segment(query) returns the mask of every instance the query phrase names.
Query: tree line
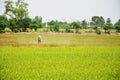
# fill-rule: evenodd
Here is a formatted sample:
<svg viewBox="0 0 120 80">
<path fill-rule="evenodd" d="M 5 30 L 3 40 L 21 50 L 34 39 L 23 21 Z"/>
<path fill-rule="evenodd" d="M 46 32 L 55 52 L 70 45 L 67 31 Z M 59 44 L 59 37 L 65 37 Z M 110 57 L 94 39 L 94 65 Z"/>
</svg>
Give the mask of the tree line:
<svg viewBox="0 0 120 80">
<path fill-rule="evenodd" d="M 101 33 L 100 29 L 104 29 L 105 33 L 111 33 L 109 32 L 113 29 L 117 31 L 115 32 L 120 32 L 120 18 L 114 25 L 111 21 L 111 18 L 107 18 L 106 22 L 105 19 L 101 16 L 93 16 L 89 22 L 85 20 L 79 21 L 75 21 L 68 23 L 69 22 L 64 22 L 56 20 L 52 20 L 47 22 L 42 22 L 42 17 L 40 16 L 35 16 L 35 18 L 33 18 L 33 19 L 28 16 L 29 12 L 28 14 L 28 8 L 27 10 L 28 4 L 23 0 L 18 0 L 15 2 L 11 1 L 13 0 L 8 0 L 4 2 L 5 4 L 5 10 L 3 15 L 0 15 L 0 33 L 4 33 L 5 32 L 5 28 L 9 28 L 11 31 L 12 32 L 27 32 L 27 29 L 33 30 L 33 28 L 36 32 L 38 28 L 44 28 L 48 29 L 46 31 L 56 32 L 60 32 L 60 29 L 64 29 L 65 31 L 63 32 L 73 32 L 74 29 L 76 33 L 79 33 L 79 30 L 82 29 L 94 29 L 97 34 L 101 34 Z"/>
</svg>

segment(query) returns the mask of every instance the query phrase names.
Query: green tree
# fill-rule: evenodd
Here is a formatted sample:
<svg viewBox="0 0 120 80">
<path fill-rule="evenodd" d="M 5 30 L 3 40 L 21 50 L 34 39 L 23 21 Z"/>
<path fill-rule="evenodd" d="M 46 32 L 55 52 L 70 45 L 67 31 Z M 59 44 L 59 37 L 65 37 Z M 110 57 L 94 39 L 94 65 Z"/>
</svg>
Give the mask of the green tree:
<svg viewBox="0 0 120 80">
<path fill-rule="evenodd" d="M 73 28 L 74 28 L 76 33 L 78 33 L 80 28 L 81 28 L 81 26 L 80 22 L 73 22 L 72 21 L 71 26 L 73 26 Z"/>
<path fill-rule="evenodd" d="M 87 22 L 88 21 L 84 20 L 81 22 L 82 28 L 83 29 L 87 29 Z"/>
<path fill-rule="evenodd" d="M 105 33 L 110 33 L 110 30 L 112 27 L 111 19 L 109 18 L 108 17 L 106 23 L 105 23 L 103 28 L 105 31 Z"/>
<path fill-rule="evenodd" d="M 39 22 L 37 20 L 33 19 L 30 25 L 30 29 L 35 29 L 33 30 L 37 31 L 37 29 L 39 26 Z"/>
<path fill-rule="evenodd" d="M 11 20 L 12 19 L 15 19 L 16 20 L 16 24 L 18 28 L 18 29 L 22 28 L 26 27 L 24 25 L 23 27 L 23 22 L 26 17 L 28 16 L 28 12 L 27 8 L 28 4 L 23 1 L 25 0 L 18 0 L 15 2 L 11 1 L 13 0 L 8 0 L 6 1 L 5 2 L 5 15 L 9 16 Z M 23 30 L 25 29 L 22 29 L 22 31 Z M 25 30 L 25 31 L 26 31 L 27 30 Z"/>
<path fill-rule="evenodd" d="M 105 31 L 106 34 L 107 32 L 107 31 L 109 27 L 110 26 L 106 23 L 103 28 Z"/>
<path fill-rule="evenodd" d="M 10 19 L 9 20 L 9 27 L 13 33 L 14 32 L 17 30 L 18 30 L 18 28 L 16 24 L 17 24 L 16 19 L 14 18 Z"/>
<path fill-rule="evenodd" d="M 102 17 L 97 16 L 93 16 L 92 19 L 92 24 L 94 24 L 94 26 L 98 28 L 99 27 L 101 27 L 102 28 L 105 22 L 104 18 L 101 16 Z"/>
<path fill-rule="evenodd" d="M 6 28 L 8 24 L 8 20 L 6 16 L 2 15 L 0 15 L 0 33 L 3 33 L 5 28 L 5 26 Z"/>
<path fill-rule="evenodd" d="M 118 22 L 114 23 L 116 24 L 114 25 L 117 32 L 120 32 L 120 20 L 119 18 Z"/>
<path fill-rule="evenodd" d="M 39 26 L 37 27 L 42 28 L 42 17 L 40 16 L 35 16 L 35 21 L 36 19 L 39 23 Z"/>
<path fill-rule="evenodd" d="M 56 23 L 56 21 L 52 20 L 48 22 L 47 21 L 48 26 L 54 26 Z"/>
<path fill-rule="evenodd" d="M 100 20 L 99 24 L 102 29 L 105 23 L 105 21 L 103 17 L 102 16 L 98 18 L 100 18 Z"/>
<path fill-rule="evenodd" d="M 59 32 L 59 25 L 57 24 L 55 24 L 53 28 L 53 29 L 55 32 Z"/>
<path fill-rule="evenodd" d="M 49 27 L 51 32 L 52 31 L 53 32 L 56 25 L 57 24 L 58 24 L 56 21 L 52 20 L 48 22 L 47 23 Z"/>
<path fill-rule="evenodd" d="M 24 33 L 27 29 L 28 27 L 29 29 L 31 22 L 31 18 L 27 17 L 22 20 L 22 25 L 21 26 L 23 27 L 22 30 Z"/>
</svg>

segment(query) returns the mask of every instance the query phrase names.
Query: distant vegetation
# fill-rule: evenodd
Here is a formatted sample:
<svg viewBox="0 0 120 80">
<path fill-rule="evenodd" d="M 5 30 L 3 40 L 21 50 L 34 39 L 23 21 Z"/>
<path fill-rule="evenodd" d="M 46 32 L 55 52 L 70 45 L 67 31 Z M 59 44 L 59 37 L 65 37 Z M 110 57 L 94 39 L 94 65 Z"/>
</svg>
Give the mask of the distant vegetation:
<svg viewBox="0 0 120 80">
<path fill-rule="evenodd" d="M 15 2 L 14 2 L 11 0 L 6 0 L 5 3 L 5 10 L 3 15 L 0 15 L 0 33 L 9 32 L 30 32 L 34 30 L 35 31 L 39 31 L 37 30 L 41 28 L 43 31 L 44 32 L 62 32 L 73 33 L 73 32 L 77 33 L 81 32 L 78 30 L 82 29 L 81 30 L 85 29 L 84 30 L 88 29 L 90 33 L 94 29 L 97 34 L 101 34 L 101 30 L 104 30 L 104 33 L 109 33 L 112 31 L 110 30 L 115 30 L 116 32 L 120 32 L 120 20 L 118 20 L 114 25 L 111 21 L 111 18 L 107 18 L 107 20 L 106 20 L 101 16 L 93 16 L 91 19 L 91 21 L 81 20 L 83 21 L 75 21 L 71 22 L 67 23 L 69 22 L 64 22 L 56 20 L 52 20 L 47 22 L 43 22 L 41 16 L 35 16 L 35 18 L 33 18 L 33 19 L 28 16 L 28 8 L 27 10 L 28 4 L 23 0 L 18 0 Z"/>
</svg>

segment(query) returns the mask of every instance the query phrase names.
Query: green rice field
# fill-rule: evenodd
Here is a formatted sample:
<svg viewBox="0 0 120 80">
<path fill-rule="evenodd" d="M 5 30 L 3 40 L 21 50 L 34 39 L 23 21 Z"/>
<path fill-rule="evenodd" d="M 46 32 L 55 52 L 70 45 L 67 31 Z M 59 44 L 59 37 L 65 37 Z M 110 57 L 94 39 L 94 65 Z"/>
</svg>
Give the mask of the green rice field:
<svg viewBox="0 0 120 80">
<path fill-rule="evenodd" d="M 120 80 L 120 35 L 113 34 L 109 35 L 105 34 L 101 35 L 91 34 L 74 34 L 44 33 L 39 34 L 41 35 L 43 40 L 41 44 L 38 44 L 37 41 L 38 33 L 32 33 L 22 34 L 16 33 L 18 34 L 0 34 L 0 80 Z"/>
</svg>

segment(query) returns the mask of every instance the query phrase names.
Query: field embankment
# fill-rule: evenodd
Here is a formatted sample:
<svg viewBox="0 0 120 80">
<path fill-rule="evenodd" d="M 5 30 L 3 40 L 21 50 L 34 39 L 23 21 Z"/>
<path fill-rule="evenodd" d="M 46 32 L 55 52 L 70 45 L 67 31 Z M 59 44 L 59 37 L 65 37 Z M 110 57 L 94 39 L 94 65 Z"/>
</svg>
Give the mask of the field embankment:
<svg viewBox="0 0 120 80">
<path fill-rule="evenodd" d="M 69 33 L 71 34 L 63 33 L 40 33 L 41 37 L 42 35 L 42 41 L 41 46 L 120 46 L 120 35 L 110 34 L 112 35 L 106 34 L 99 35 L 95 34 L 77 34 L 71 33 L 73 34 Z M 36 46 L 38 45 L 37 38 L 39 34 L 39 33 L 27 33 L 21 34 L 23 33 L 19 33 L 15 34 L 0 34 L 0 46 L 23 46 L 21 45 L 26 46 L 34 46 L 32 45 Z"/>
</svg>

